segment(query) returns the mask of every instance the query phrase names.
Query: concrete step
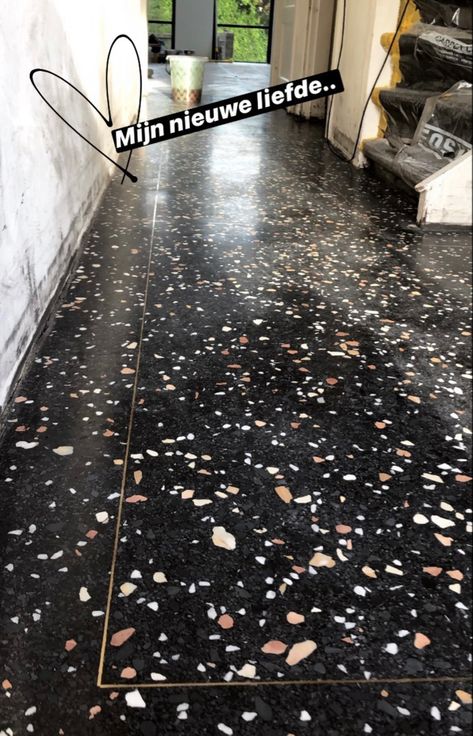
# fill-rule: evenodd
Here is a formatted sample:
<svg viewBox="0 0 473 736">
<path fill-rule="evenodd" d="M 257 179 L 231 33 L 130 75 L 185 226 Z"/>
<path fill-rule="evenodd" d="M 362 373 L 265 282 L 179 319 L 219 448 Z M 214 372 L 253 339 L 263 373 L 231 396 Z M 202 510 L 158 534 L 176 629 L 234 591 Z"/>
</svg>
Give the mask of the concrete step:
<svg viewBox="0 0 473 736">
<path fill-rule="evenodd" d="M 365 143 L 364 153 L 373 164 L 378 175 L 395 185 L 399 185 L 403 189 L 409 189 L 414 196 L 414 189 L 417 184 L 448 164 L 449 160 L 419 144 L 394 146 L 388 139 L 380 139 L 372 141 Z"/>
<path fill-rule="evenodd" d="M 414 187 L 418 183 L 448 164 L 454 159 L 472 149 L 473 127 L 471 118 L 472 98 L 472 85 L 462 81 L 441 95 L 425 98 L 423 110 L 419 111 L 423 97 L 410 94 L 411 90 L 385 90 L 383 103 L 390 109 L 394 123 L 398 130 L 407 117 L 405 110 L 407 105 L 411 118 L 409 122 L 411 132 L 415 115 L 419 115 L 418 124 L 411 141 L 393 133 L 385 139 L 367 142 L 364 151 L 366 156 L 376 164 L 378 170 L 383 167 L 410 187 Z M 396 104 L 402 104 L 401 108 L 396 108 Z"/>
<path fill-rule="evenodd" d="M 431 90 L 400 87 L 392 89 L 384 89 L 380 91 L 379 98 L 388 118 L 388 126 L 385 137 L 392 139 L 400 139 L 404 142 L 419 142 L 425 135 L 426 128 L 442 132 L 447 137 L 470 143 L 472 139 L 472 120 L 471 116 L 472 102 L 472 89 L 470 84 L 466 82 L 460 82 L 440 95 Z M 423 124 L 419 130 L 419 124 L 422 120 Z M 453 147 L 450 152 L 455 152 Z"/>
</svg>

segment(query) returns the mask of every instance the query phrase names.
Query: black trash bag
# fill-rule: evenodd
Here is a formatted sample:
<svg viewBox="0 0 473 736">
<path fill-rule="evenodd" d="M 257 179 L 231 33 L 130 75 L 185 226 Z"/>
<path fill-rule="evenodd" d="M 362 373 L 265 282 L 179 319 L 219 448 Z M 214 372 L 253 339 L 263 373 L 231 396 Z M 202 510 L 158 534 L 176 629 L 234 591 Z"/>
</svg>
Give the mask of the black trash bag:
<svg viewBox="0 0 473 736">
<path fill-rule="evenodd" d="M 472 81 L 472 33 L 465 30 L 418 23 L 413 26 L 400 37 L 400 67 L 404 83 L 410 86 L 428 88 L 440 91 L 444 91 L 459 81 Z"/>
<path fill-rule="evenodd" d="M 419 144 L 406 146 L 397 153 L 394 164 L 394 170 L 397 176 L 403 180 L 409 187 L 414 188 L 417 184 L 426 179 L 444 167 L 446 163 L 442 156 L 429 149 Z"/>
<path fill-rule="evenodd" d="M 426 102 L 433 94 L 432 90 L 413 89 L 401 87 L 391 89 L 385 89 L 380 91 L 380 100 L 386 115 L 388 125 L 385 136 L 393 143 L 397 142 L 403 144 L 411 142 L 415 135 L 418 125 L 423 113 Z"/>
<path fill-rule="evenodd" d="M 149 45 L 152 52 L 156 54 L 161 54 L 165 53 L 166 47 L 164 41 L 160 39 L 154 34 L 150 34 L 148 40 Z"/>
<path fill-rule="evenodd" d="M 438 0 L 415 0 L 415 3 L 421 15 L 423 23 L 441 25 L 470 30 L 472 29 L 472 18 L 473 14 L 470 0 L 457 1 L 453 3 L 445 2 Z"/>
</svg>

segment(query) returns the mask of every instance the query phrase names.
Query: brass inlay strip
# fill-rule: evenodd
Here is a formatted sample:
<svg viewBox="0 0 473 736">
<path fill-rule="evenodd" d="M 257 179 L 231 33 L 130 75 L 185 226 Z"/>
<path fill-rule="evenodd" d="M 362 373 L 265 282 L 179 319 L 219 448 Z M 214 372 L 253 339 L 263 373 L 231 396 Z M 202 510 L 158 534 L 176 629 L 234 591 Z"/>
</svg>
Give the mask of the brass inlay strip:
<svg viewBox="0 0 473 736">
<path fill-rule="evenodd" d="M 224 682 L 206 683 L 187 682 L 167 683 L 144 683 L 136 684 L 132 683 L 106 684 L 102 683 L 98 686 L 104 689 L 128 689 L 179 688 L 210 688 L 233 687 L 257 687 L 290 686 L 294 687 L 303 686 L 363 686 L 387 684 L 428 684 L 465 683 L 472 680 L 472 674 L 464 676 L 412 678 L 373 678 L 369 680 L 363 679 L 289 680 L 263 681 Z"/>
<path fill-rule="evenodd" d="M 139 377 L 144 331 L 148 299 L 154 239 L 156 224 L 156 218 L 162 170 L 162 158 L 160 158 L 159 164 L 153 215 L 152 229 L 150 237 L 150 244 L 145 287 L 143 309 L 138 344 L 137 358 L 135 368 L 135 377 L 133 386 L 131 407 L 129 420 L 124 462 L 116 524 L 110 576 L 106 607 L 97 681 L 98 687 L 103 687 L 102 683 L 108 633 L 115 576 L 115 572 L 125 497 L 125 493 L 132 435 L 136 405 L 136 400 Z"/>
</svg>

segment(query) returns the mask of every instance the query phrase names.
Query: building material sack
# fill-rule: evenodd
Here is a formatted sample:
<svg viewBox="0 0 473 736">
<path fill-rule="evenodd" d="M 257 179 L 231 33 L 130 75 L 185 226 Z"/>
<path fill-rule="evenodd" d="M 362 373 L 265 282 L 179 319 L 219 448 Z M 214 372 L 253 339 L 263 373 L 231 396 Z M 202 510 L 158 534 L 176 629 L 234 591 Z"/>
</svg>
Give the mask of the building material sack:
<svg viewBox="0 0 473 736">
<path fill-rule="evenodd" d="M 463 29 L 472 30 L 472 18 L 473 14 L 470 0 L 457 1 L 453 3 L 445 2 L 438 0 L 415 0 L 415 4 L 421 14 L 423 23 L 454 27 Z"/>
<path fill-rule="evenodd" d="M 472 84 L 465 82 L 459 82 L 446 92 L 427 101 L 413 142 L 437 153 L 445 158 L 454 159 L 472 149 L 472 121 L 471 117 L 472 101 Z"/>
<path fill-rule="evenodd" d="M 400 37 L 400 67 L 405 84 L 437 90 L 444 91 L 460 80 L 472 82 L 472 31 L 418 23 L 413 26 Z"/>
</svg>

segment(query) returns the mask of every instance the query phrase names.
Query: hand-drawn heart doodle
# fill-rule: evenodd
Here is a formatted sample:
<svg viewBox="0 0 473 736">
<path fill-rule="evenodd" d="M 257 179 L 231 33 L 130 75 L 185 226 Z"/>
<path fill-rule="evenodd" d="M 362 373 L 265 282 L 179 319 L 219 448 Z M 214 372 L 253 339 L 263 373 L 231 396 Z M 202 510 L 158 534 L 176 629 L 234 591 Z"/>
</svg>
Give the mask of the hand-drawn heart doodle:
<svg viewBox="0 0 473 736">
<path fill-rule="evenodd" d="M 122 38 L 128 40 L 134 49 L 138 63 L 139 77 L 139 99 L 136 119 L 135 124 L 139 121 L 141 110 L 143 85 L 142 78 L 142 71 L 140 59 L 137 49 L 132 39 L 125 34 L 121 34 L 114 39 L 109 49 L 106 64 L 105 76 L 106 84 L 107 111 L 106 115 L 82 92 L 70 82 L 54 72 L 46 69 L 39 68 L 33 69 L 30 73 L 30 80 L 37 93 L 54 113 L 70 128 L 100 154 L 123 172 L 122 185 L 126 176 L 134 183 L 138 181 L 137 177 L 128 171 L 133 151 L 130 151 L 125 167 L 121 166 L 82 134 L 66 119 L 59 113 L 38 88 L 35 79 L 35 75 L 41 72 L 57 78 L 70 87 L 82 97 L 97 113 L 109 128 L 113 128 L 113 122 L 109 91 L 109 70 L 111 54 L 116 43 Z"/>
</svg>

